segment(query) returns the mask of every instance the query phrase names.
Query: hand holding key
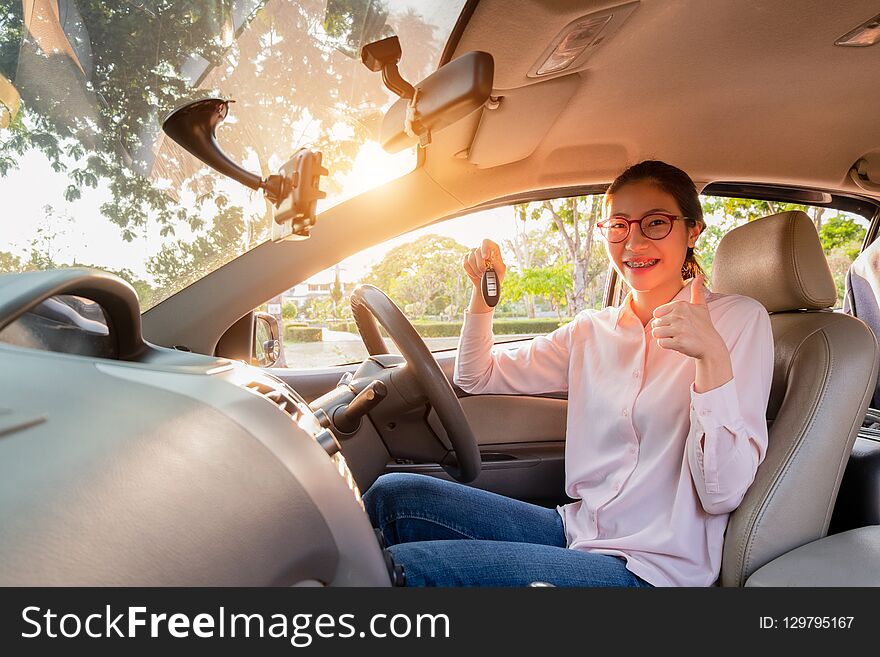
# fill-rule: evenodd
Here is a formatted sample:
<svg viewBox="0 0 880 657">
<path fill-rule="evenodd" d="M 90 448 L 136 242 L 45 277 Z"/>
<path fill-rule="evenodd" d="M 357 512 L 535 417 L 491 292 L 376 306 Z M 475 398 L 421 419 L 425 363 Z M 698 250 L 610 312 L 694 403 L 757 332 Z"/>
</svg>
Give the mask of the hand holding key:
<svg viewBox="0 0 880 657">
<path fill-rule="evenodd" d="M 488 239 L 484 239 L 480 247 L 473 249 L 464 256 L 462 265 L 465 271 L 475 288 L 470 305 L 470 312 L 489 312 L 497 303 L 500 297 L 501 283 L 506 271 L 506 267 L 501 256 L 500 247 L 494 242 Z"/>
</svg>

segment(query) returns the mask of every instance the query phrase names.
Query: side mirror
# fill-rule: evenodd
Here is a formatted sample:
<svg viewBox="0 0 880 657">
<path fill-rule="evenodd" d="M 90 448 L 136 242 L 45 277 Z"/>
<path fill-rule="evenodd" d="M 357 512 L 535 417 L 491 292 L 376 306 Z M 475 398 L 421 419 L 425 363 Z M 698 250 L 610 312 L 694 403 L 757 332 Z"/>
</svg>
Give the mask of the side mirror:
<svg viewBox="0 0 880 657">
<path fill-rule="evenodd" d="M 252 364 L 262 367 L 271 367 L 278 366 L 282 367 L 286 365 L 281 346 L 279 322 L 274 315 L 261 312 L 254 312 L 254 344 Z"/>
</svg>

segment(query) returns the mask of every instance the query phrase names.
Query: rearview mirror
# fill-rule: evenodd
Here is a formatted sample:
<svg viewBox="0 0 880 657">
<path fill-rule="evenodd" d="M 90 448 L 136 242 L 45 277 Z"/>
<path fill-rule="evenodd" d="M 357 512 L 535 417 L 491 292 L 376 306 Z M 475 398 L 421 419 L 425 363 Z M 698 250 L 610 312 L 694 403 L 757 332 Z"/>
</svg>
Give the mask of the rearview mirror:
<svg viewBox="0 0 880 657">
<path fill-rule="evenodd" d="M 415 86 L 416 94 L 413 100 L 402 98 L 391 106 L 385 116 L 381 130 L 380 143 L 387 152 L 396 153 L 419 142 L 417 136 L 407 129 L 407 115 L 412 103 L 418 125 L 428 133 L 440 130 L 463 118 L 483 106 L 490 96 L 494 79 L 494 61 L 491 54 L 480 51 L 473 51 L 447 63 Z"/>
</svg>

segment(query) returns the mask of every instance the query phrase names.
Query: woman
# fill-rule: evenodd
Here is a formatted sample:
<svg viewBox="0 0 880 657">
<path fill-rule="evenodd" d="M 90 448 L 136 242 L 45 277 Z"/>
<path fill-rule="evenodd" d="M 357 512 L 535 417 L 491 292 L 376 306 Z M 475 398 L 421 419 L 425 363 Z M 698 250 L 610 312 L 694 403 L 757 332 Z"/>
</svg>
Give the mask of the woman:
<svg viewBox="0 0 880 657">
<path fill-rule="evenodd" d="M 746 296 L 711 293 L 704 286 L 704 275 L 694 257 L 694 246 L 705 225 L 697 190 L 683 171 L 659 161 L 646 161 L 626 169 L 607 190 L 605 218 L 599 225 L 611 263 L 632 289 L 619 307 L 583 311 L 565 326 L 517 350 L 492 353 L 492 313 L 479 292 L 481 274 L 489 260 L 502 279 L 505 269 L 498 246 L 487 239 L 465 257 L 464 268 L 475 287 L 461 335 L 454 380 L 467 393 L 534 394 L 568 391 L 565 492 L 575 501 L 552 510 L 428 476 L 397 473 L 380 476 L 364 497 L 373 524 L 382 531 L 396 562 L 403 564 L 409 586 L 521 586 L 540 580 L 560 586 L 709 586 L 717 581 L 728 514 L 739 505 L 765 455 L 767 444 L 766 412 L 773 368 L 773 342 L 768 313 L 760 303 Z"/>
</svg>

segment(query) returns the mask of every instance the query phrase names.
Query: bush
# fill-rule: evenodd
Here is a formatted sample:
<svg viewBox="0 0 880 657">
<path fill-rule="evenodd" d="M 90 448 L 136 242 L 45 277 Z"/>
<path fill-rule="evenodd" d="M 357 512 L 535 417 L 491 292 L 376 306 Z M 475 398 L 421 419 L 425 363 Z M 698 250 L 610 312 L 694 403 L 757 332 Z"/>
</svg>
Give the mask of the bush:
<svg viewBox="0 0 880 657">
<path fill-rule="evenodd" d="M 282 308 L 282 318 L 286 320 L 295 318 L 297 315 L 299 310 L 296 304 L 292 301 L 288 301 L 283 303 Z"/>
<path fill-rule="evenodd" d="M 520 319 L 495 318 L 493 324 L 495 335 L 544 334 L 549 333 L 570 320 L 565 319 L 561 321 L 553 318 Z M 460 335 L 462 324 L 461 320 L 449 322 L 428 320 L 412 320 L 413 325 L 420 335 L 427 338 L 442 337 L 456 337 Z M 332 321 L 328 323 L 329 330 L 354 333 L 358 333 L 357 327 L 354 321 Z M 384 329 L 380 327 L 382 337 L 388 337 Z"/>
<path fill-rule="evenodd" d="M 285 342 L 297 342 L 301 343 L 308 342 L 317 342 L 322 341 L 322 329 L 319 327 L 311 327 L 292 325 L 286 325 L 284 333 L 284 338 Z"/>
<path fill-rule="evenodd" d="M 500 318 L 493 321 L 493 330 L 496 335 L 523 334 L 542 334 L 549 333 L 566 322 L 555 319 L 506 319 Z M 462 322 L 443 322 L 421 321 L 416 320 L 413 325 L 422 337 L 457 337 L 461 333 Z"/>
<path fill-rule="evenodd" d="M 335 331 L 356 333 L 358 332 L 356 324 L 354 321 L 331 321 L 327 324 L 329 329 Z"/>
<path fill-rule="evenodd" d="M 551 332 L 570 321 L 570 318 L 565 318 L 561 320 L 553 318 L 538 318 L 534 319 L 499 319 L 494 321 L 494 333 L 499 334 L 545 334 Z"/>
</svg>

